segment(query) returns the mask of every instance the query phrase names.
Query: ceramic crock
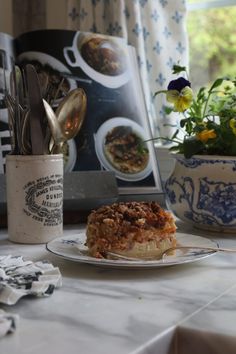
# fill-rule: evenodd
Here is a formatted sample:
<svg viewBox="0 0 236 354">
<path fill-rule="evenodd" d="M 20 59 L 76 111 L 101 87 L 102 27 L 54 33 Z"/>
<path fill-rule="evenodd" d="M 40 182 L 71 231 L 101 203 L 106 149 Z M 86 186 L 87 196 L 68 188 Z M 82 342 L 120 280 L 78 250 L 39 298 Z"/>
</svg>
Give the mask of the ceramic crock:
<svg viewBox="0 0 236 354">
<path fill-rule="evenodd" d="M 175 159 L 175 166 L 173 171 L 165 183 L 165 188 L 167 203 L 171 211 L 180 219 L 202 229 L 206 229 L 211 231 L 236 233 L 236 157 L 226 156 L 212 156 L 196 155 L 189 159 L 180 154 L 171 154 Z"/>
<path fill-rule="evenodd" d="M 14 242 L 30 244 L 41 243 L 46 243 L 63 234 L 63 154 L 50 155 L 7 155 L 6 160 L 6 181 L 8 221 L 8 235 L 10 240 Z"/>
</svg>

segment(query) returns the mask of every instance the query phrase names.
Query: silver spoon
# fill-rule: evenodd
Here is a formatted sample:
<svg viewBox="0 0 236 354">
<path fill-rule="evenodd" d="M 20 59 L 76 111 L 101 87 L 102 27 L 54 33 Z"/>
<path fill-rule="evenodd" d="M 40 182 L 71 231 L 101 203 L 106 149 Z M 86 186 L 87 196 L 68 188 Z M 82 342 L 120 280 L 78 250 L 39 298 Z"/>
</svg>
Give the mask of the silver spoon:
<svg viewBox="0 0 236 354">
<path fill-rule="evenodd" d="M 53 139 L 56 145 L 58 145 L 66 140 L 66 138 L 62 131 L 61 126 L 60 126 L 57 118 L 53 110 L 50 105 L 47 101 L 43 99 L 43 103 L 48 121 L 48 122 Z"/>
<path fill-rule="evenodd" d="M 85 93 L 82 88 L 78 88 L 69 92 L 69 93 L 61 102 L 56 110 L 56 114 L 58 121 L 63 133 L 67 140 L 71 139 L 77 135 L 83 123 L 85 116 L 87 105 L 87 98 Z"/>
<path fill-rule="evenodd" d="M 50 144 L 51 146 L 51 153 L 57 153 L 61 152 L 64 142 L 73 138 L 77 135 L 81 128 L 84 120 L 87 106 L 87 98 L 85 93 L 83 89 L 78 88 L 71 91 L 61 102 L 58 107 L 56 111 L 56 116 L 62 132 L 64 137 L 65 137 L 64 141 L 57 143 L 54 138 L 54 145 L 52 141 Z"/>
</svg>

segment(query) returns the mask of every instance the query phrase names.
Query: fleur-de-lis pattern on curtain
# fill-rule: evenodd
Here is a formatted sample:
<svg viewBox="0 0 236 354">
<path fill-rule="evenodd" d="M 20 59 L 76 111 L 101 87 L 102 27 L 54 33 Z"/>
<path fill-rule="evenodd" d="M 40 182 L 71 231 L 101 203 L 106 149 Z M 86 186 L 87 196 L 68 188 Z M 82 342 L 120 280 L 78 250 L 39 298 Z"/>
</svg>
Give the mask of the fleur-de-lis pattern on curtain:
<svg viewBox="0 0 236 354">
<path fill-rule="evenodd" d="M 171 136 L 178 123 L 178 114 L 166 115 L 164 109 L 165 101 L 163 96 L 157 96 L 154 100 L 154 91 L 166 89 L 170 79 L 173 78 L 172 69 L 173 64 L 179 62 L 180 65 L 188 65 L 188 43 L 185 25 L 186 17 L 186 5 L 185 0 L 78 0 L 67 0 L 67 28 L 75 30 L 89 31 L 123 37 L 132 45 L 136 48 L 138 61 L 148 112 L 153 133 L 154 136 Z"/>
</svg>

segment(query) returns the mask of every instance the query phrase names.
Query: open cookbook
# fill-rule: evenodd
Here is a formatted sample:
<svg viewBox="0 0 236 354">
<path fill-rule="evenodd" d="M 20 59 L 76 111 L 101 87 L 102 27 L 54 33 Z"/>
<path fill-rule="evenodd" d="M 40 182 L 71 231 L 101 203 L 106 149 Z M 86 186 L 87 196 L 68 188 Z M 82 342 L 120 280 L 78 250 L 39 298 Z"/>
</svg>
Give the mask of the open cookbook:
<svg viewBox="0 0 236 354">
<path fill-rule="evenodd" d="M 0 32 L 0 174 L 5 172 L 5 156 L 10 150 L 10 136 L 8 128 L 8 112 L 4 102 L 4 94 L 7 84 L 7 90 L 11 91 L 9 76 L 13 65 L 16 64 L 24 70 L 25 64 L 32 63 L 36 69 L 43 86 L 46 76 L 47 84 L 50 89 L 46 96 L 53 100 L 53 105 L 55 109 L 62 99 L 72 90 L 79 87 L 85 91 L 87 98 L 87 111 L 81 128 L 76 137 L 68 141 L 63 151 L 65 166 L 65 173 L 70 173 L 74 171 L 114 171 L 120 194 L 152 194 L 162 191 L 153 142 L 149 141 L 151 134 L 134 48 L 128 45 L 124 39 L 120 38 L 85 32 L 65 30 L 40 30 L 25 33 L 16 38 Z"/>
</svg>

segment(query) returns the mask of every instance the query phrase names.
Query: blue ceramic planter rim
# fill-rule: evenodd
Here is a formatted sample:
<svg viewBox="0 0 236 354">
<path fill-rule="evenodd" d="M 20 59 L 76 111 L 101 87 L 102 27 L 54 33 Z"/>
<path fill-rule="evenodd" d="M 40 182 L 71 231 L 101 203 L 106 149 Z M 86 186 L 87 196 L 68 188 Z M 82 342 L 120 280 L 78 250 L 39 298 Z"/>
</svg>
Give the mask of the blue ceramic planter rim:
<svg viewBox="0 0 236 354">
<path fill-rule="evenodd" d="M 231 161 L 236 161 L 236 156 L 232 156 L 216 155 L 194 155 L 190 158 L 186 158 L 183 154 L 178 153 L 170 152 L 170 155 L 175 158 L 178 159 L 178 158 L 183 160 L 187 160 L 187 161 L 192 159 L 209 160 L 215 160 L 226 161 L 224 160 Z"/>
</svg>

